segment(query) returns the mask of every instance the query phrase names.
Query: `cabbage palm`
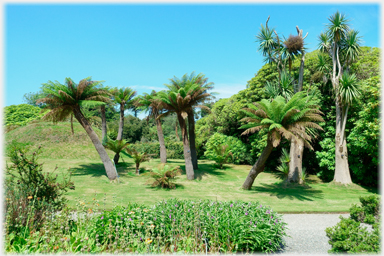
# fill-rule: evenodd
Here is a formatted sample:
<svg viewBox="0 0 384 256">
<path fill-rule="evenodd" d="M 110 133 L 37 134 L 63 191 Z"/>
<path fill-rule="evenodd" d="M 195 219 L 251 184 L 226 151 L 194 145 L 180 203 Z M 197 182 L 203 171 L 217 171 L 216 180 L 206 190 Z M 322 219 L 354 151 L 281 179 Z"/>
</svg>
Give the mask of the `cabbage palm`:
<svg viewBox="0 0 384 256">
<path fill-rule="evenodd" d="M 305 96 L 304 92 L 297 92 L 287 103 L 282 96 L 278 96 L 271 102 L 268 100 L 264 99 L 242 110 L 247 117 L 241 120 L 248 123 L 239 128 L 246 129 L 241 135 L 245 135 L 256 132 L 262 129 L 268 129 L 267 145 L 256 162 L 251 169 L 242 187 L 247 190 L 251 189 L 253 183 L 258 174 L 264 170 L 264 165 L 273 149 L 278 146 L 283 138 L 290 140 L 293 138 L 301 139 L 306 147 L 313 149 L 310 144 L 311 138 L 307 133 L 305 128 L 323 129 L 315 122 L 320 122 L 324 121 L 320 114 L 323 114 L 318 110 L 318 106 L 312 105 L 312 102 Z"/>
<path fill-rule="evenodd" d="M 351 102 L 343 97 L 349 95 L 350 98 L 354 98 L 357 94 L 355 87 L 355 78 L 348 74 L 349 67 L 358 55 L 360 51 L 360 38 L 357 31 L 353 30 L 350 30 L 346 16 L 338 11 L 328 19 L 330 21 L 327 26 L 327 30 L 320 39 L 320 50 L 328 49 L 328 53 L 332 59 L 332 70 L 330 79 L 332 83 L 333 90 L 336 96 L 335 102 L 336 110 L 335 159 L 335 172 L 334 181 L 339 183 L 346 184 L 352 183 L 349 169 L 347 147 L 345 132 L 345 123 L 347 118 L 348 108 Z M 345 69 L 348 73 L 343 73 Z"/>
<path fill-rule="evenodd" d="M 143 96 L 139 96 L 135 104 L 141 109 L 146 111 L 147 113 L 148 111 L 148 118 L 151 117 L 155 119 L 157 130 L 160 147 L 160 155 L 161 163 L 166 163 L 167 161 L 166 147 L 165 146 L 164 136 L 160 119 L 157 118 L 161 112 L 161 102 L 159 102 L 156 98 L 156 91 L 152 91 L 152 93 L 150 94 L 144 93 L 144 95 Z"/>
<path fill-rule="evenodd" d="M 198 169 L 198 165 L 195 138 L 195 121 L 193 108 L 199 108 L 204 109 L 209 111 L 210 109 L 203 104 L 214 96 L 206 91 L 213 89 L 213 82 L 207 82 L 208 78 L 206 78 L 204 74 L 201 73 L 197 75 L 193 72 L 190 75 L 184 74 L 181 79 L 175 77 L 172 79 L 170 79 L 170 84 L 166 84 L 169 90 L 176 92 L 181 88 L 187 89 L 186 85 L 196 84 L 199 87 L 192 86 L 188 86 L 188 90 L 186 90 L 186 94 L 191 95 L 191 101 L 190 108 L 187 109 L 188 119 L 188 129 L 189 139 L 192 161 L 193 166 L 194 170 Z"/>
<path fill-rule="evenodd" d="M 120 112 L 120 120 L 117 138 L 117 140 L 122 140 L 123 131 L 124 125 L 124 110 L 125 110 L 127 106 L 131 105 L 133 102 L 133 98 L 136 94 L 136 91 L 135 91 L 128 87 L 124 87 L 122 88 L 116 89 L 113 94 L 115 103 L 119 104 Z"/>
<path fill-rule="evenodd" d="M 92 81 L 88 78 L 81 80 L 78 84 L 74 83 L 72 79 L 66 77 L 64 85 L 56 81 L 55 82 L 49 81 L 43 85 L 42 89 L 46 96 L 38 100 L 38 103 L 45 103 L 48 108 L 51 109 L 43 118 L 47 120 L 52 120 L 53 122 L 64 121 L 69 115 L 73 114 L 78 121 L 83 127 L 87 133 L 95 147 L 104 165 L 107 175 L 110 180 L 116 179 L 117 175 L 114 167 L 105 149 L 96 134 L 87 120 L 84 116 L 81 110 L 81 105 L 88 101 L 92 101 L 96 105 L 98 101 L 101 104 L 110 100 L 108 92 L 100 88 L 101 82 L 96 81 Z"/>
</svg>

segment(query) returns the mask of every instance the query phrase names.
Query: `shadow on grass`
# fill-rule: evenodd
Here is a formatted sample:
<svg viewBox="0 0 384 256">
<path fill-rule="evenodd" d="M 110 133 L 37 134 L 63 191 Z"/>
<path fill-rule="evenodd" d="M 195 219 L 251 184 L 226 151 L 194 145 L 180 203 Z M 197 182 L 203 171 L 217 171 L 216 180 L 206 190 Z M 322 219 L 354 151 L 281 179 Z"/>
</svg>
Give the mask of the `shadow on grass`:
<svg viewBox="0 0 384 256">
<path fill-rule="evenodd" d="M 203 176 L 206 176 L 207 174 L 217 176 L 221 176 L 225 175 L 224 170 L 226 169 L 224 166 L 224 169 L 218 169 L 214 166 L 211 164 L 205 164 L 199 163 L 201 164 L 198 164 L 199 169 L 194 171 L 195 177 L 195 179 L 200 180 L 202 180 Z"/>
<path fill-rule="evenodd" d="M 106 173 L 104 166 L 102 163 L 95 163 L 91 164 L 83 164 L 76 168 L 71 168 L 72 174 L 72 176 L 85 176 L 96 177 L 107 176 Z M 131 178 L 132 176 L 128 174 L 131 168 L 128 167 L 133 167 L 133 172 L 134 170 L 135 172 L 134 164 L 126 163 L 119 163 L 116 167 L 117 172 L 120 178 L 121 177 L 126 177 Z"/>
<path fill-rule="evenodd" d="M 303 201 L 313 201 L 317 199 L 324 199 L 323 190 L 314 189 L 307 185 L 299 185 L 295 184 L 291 185 L 288 185 L 284 183 L 270 184 L 266 184 L 262 183 L 257 186 L 253 186 L 251 191 L 255 193 L 267 193 L 271 196 L 275 196 L 280 199 L 286 198 L 291 200 L 296 199 Z"/>
</svg>

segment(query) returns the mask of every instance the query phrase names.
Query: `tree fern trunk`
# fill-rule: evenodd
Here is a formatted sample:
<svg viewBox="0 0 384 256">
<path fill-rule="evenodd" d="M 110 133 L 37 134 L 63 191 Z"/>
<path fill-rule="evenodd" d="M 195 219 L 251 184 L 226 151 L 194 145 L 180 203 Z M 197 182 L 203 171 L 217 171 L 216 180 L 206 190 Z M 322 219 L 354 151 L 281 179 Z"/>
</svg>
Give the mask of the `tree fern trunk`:
<svg viewBox="0 0 384 256">
<path fill-rule="evenodd" d="M 71 121 L 70 119 L 71 125 L 71 130 L 73 136 L 74 134 L 73 121 L 73 114 L 71 114 Z"/>
<path fill-rule="evenodd" d="M 304 143 L 302 139 L 298 139 L 292 138 L 291 142 L 290 153 L 289 171 L 288 176 L 288 182 L 300 183 L 300 176 L 302 172 L 302 163 L 304 147 Z"/>
<path fill-rule="evenodd" d="M 183 144 L 184 153 L 185 163 L 185 167 L 188 181 L 189 180 L 193 180 L 194 178 L 194 171 L 191 156 L 190 148 L 188 139 L 187 134 L 187 128 L 185 122 L 185 121 L 181 115 L 181 114 L 178 113 L 177 115 L 181 130 L 182 134 Z"/>
<path fill-rule="evenodd" d="M 120 120 L 119 127 L 118 131 L 117 140 L 122 140 L 123 133 L 124 121 L 124 104 L 122 104 L 124 103 L 120 104 Z"/>
<path fill-rule="evenodd" d="M 117 165 L 119 161 L 120 155 L 119 153 L 116 153 L 113 160 L 114 160 L 115 165 Z"/>
<path fill-rule="evenodd" d="M 93 130 L 83 115 L 80 110 L 75 108 L 74 110 L 73 108 L 74 115 L 75 117 L 83 127 L 87 133 L 91 140 L 100 157 L 102 162 L 103 162 L 106 172 L 107 176 L 110 180 L 115 180 L 117 177 L 115 169 L 112 162 L 107 153 L 104 147 L 100 141 L 97 135 Z"/>
<path fill-rule="evenodd" d="M 163 132 L 161 124 L 161 120 L 159 120 L 155 118 L 157 129 L 158 136 L 160 147 L 160 157 L 161 163 L 167 163 L 167 156 L 165 144 Z"/>
<path fill-rule="evenodd" d="M 189 134 L 189 139 L 191 154 L 192 162 L 194 170 L 197 170 L 198 168 L 198 164 L 196 147 L 195 142 L 195 123 L 193 110 L 191 109 L 188 113 L 188 122 L 189 130 L 188 128 Z"/>
<path fill-rule="evenodd" d="M 105 110 L 105 105 L 102 105 L 100 108 L 101 117 L 102 123 L 102 141 L 104 141 L 104 140 L 107 135 L 107 131 L 106 118 L 105 114 L 106 108 Z"/>
<path fill-rule="evenodd" d="M 264 165 L 273 149 L 273 147 L 272 143 L 268 137 L 267 144 L 267 145 L 258 159 L 251 169 L 243 185 L 242 186 L 243 189 L 250 190 L 254 182 L 254 181 L 260 172 L 261 173 L 264 169 Z"/>
</svg>

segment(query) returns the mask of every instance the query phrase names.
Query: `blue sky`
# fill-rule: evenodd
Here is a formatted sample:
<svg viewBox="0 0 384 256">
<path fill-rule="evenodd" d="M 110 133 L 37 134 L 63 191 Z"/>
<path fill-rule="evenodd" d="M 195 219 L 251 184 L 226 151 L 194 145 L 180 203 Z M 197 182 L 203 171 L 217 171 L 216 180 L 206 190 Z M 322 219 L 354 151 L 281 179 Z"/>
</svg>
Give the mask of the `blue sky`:
<svg viewBox="0 0 384 256">
<path fill-rule="evenodd" d="M 257 45 L 255 38 L 261 24 L 271 15 L 269 26 L 275 27 L 278 33 L 287 37 L 291 34 L 296 34 L 296 24 L 309 36 L 305 40 L 310 51 L 316 49 L 318 35 L 325 27 L 328 17 L 338 10 L 346 14 L 351 20 L 352 28 L 359 30 L 365 46 L 380 47 L 380 6 L 376 4 L 306 4 L 265 4 L 255 3 L 238 5 L 232 4 L 84 4 L 5 4 L 4 32 L 5 98 L 2 105 L 21 104 L 25 93 L 38 91 L 42 83 L 52 80 L 64 82 L 65 77 L 70 77 L 77 82 L 91 75 L 93 80 L 105 80 L 105 85 L 117 87 L 132 87 L 140 93 L 165 89 L 164 85 L 174 76 L 179 77 L 189 72 L 204 73 L 215 86 L 214 91 L 219 93 L 218 98 L 226 98 L 246 88 L 247 83 L 263 65 L 261 53 L 257 52 Z"/>
</svg>

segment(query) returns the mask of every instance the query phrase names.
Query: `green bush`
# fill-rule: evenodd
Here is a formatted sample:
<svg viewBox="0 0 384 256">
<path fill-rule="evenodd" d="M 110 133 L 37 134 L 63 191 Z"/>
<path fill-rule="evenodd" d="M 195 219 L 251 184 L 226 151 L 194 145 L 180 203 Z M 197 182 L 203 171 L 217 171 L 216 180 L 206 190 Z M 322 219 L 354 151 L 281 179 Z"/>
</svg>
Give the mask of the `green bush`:
<svg viewBox="0 0 384 256">
<path fill-rule="evenodd" d="M 380 200 L 378 196 L 372 195 L 373 196 L 361 197 L 359 198 L 361 203 L 361 206 L 355 205 L 352 206 L 350 210 L 350 214 L 351 218 L 352 219 L 358 222 L 370 224 L 374 224 L 379 217 L 380 209 Z"/>
<path fill-rule="evenodd" d="M 217 152 L 217 147 L 228 145 L 228 149 L 227 154 L 230 153 L 233 155 L 233 158 L 228 158 L 228 162 L 236 164 L 246 163 L 248 160 L 247 156 L 247 152 L 245 144 L 240 140 L 236 138 L 231 136 L 227 136 L 220 133 L 214 133 L 209 139 L 206 144 L 206 150 L 204 154 L 207 158 L 213 160 L 217 159 L 221 156 Z"/>
<path fill-rule="evenodd" d="M 4 108 L 4 124 L 7 126 L 18 125 L 22 126 L 33 120 L 39 119 L 46 113 L 41 113 L 41 108 L 27 104 L 21 104 L 17 105 L 14 105 L 8 106 Z"/>
<path fill-rule="evenodd" d="M 344 218 L 340 216 L 341 221 L 336 226 L 332 227 L 326 228 L 326 233 L 329 238 L 329 242 L 332 246 L 332 249 L 328 252 L 341 253 L 347 252 L 350 253 L 376 253 L 380 252 L 380 242 L 381 236 L 380 231 L 379 196 L 368 196 L 366 197 L 360 197 L 361 206 L 353 205 L 350 210 L 350 218 Z M 360 226 L 363 222 L 368 224 L 372 224 L 373 231 L 369 232 L 366 227 Z"/>
</svg>

